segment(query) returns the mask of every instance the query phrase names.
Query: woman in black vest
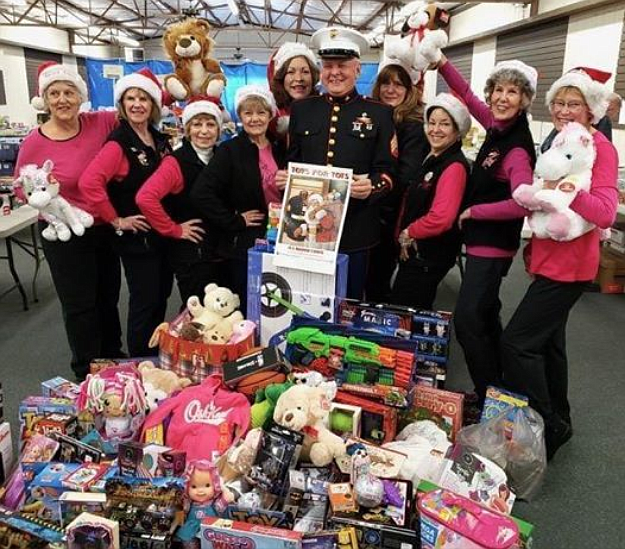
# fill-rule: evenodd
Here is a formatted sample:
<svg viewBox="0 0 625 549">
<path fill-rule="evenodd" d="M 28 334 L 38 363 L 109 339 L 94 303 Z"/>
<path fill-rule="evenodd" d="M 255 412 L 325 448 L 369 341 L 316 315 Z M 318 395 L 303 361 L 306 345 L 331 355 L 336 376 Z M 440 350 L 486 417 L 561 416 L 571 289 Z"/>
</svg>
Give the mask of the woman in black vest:
<svg viewBox="0 0 625 549">
<path fill-rule="evenodd" d="M 119 79 L 115 86 L 114 95 L 121 121 L 119 127 L 110 134 L 108 141 L 80 178 L 79 185 L 91 205 L 91 209 L 112 225 L 118 236 L 113 243 L 122 260 L 129 293 L 129 305 L 127 331 L 128 353 L 132 356 L 146 356 L 150 354 L 148 343 L 154 329 L 163 321 L 172 285 L 173 277 L 165 258 L 164 241 L 151 227 L 140 211 L 135 200 L 137 192 L 158 167 L 163 157 L 171 152 L 167 137 L 155 128 L 161 117 L 162 102 L 160 85 L 155 77 L 147 68 Z"/>
<path fill-rule="evenodd" d="M 391 302 L 420 309 L 432 309 L 438 285 L 455 263 L 461 245 L 460 232 L 456 223 L 467 183 L 469 167 L 461 148 L 461 141 L 471 126 L 470 114 L 461 102 L 450 94 L 443 93 L 438 95 L 425 109 L 426 117 L 425 133 L 431 149 L 405 194 L 398 222 L 400 250 L 399 269 L 392 289 Z"/>
<path fill-rule="evenodd" d="M 484 89 L 486 103 L 477 98 L 466 81 L 453 65 L 439 52 L 428 59 L 438 64 L 439 71 L 453 92 L 465 102 L 470 112 L 488 132 L 473 164 L 464 209 L 459 218 L 467 255 L 465 271 L 455 310 L 454 321 L 457 339 L 464 350 L 465 359 L 474 384 L 479 404 L 483 403 L 488 385 L 501 385 L 500 339 L 502 331 L 499 292 L 502 280 L 507 274 L 520 243 L 520 236 L 524 217 L 528 212 L 512 199 L 512 193 L 520 184 L 532 184 L 535 159 L 535 148 L 528 121 L 527 112 L 536 93 L 537 71 L 519 60 L 504 61 L 497 64 L 490 73 Z"/>
<path fill-rule="evenodd" d="M 167 256 L 176 278 L 183 305 L 191 295 L 203 297 L 205 285 L 213 282 L 222 285 L 220 273 L 222 263 L 216 255 L 214 248 L 214 236 L 190 197 L 195 182 L 212 157 L 222 129 L 222 116 L 219 106 L 209 97 L 198 96 L 190 101 L 181 113 L 185 136 L 180 147 L 162 161 L 160 166 L 141 188 L 136 198 L 137 204 L 152 227 L 167 239 Z"/>
</svg>

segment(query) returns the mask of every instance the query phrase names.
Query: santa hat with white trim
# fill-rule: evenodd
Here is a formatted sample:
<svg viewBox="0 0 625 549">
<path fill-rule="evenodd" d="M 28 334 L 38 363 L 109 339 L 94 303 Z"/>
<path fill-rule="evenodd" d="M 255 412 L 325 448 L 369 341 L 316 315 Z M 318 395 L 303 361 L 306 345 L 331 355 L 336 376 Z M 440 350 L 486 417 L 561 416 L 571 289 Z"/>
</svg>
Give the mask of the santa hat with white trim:
<svg viewBox="0 0 625 549">
<path fill-rule="evenodd" d="M 80 95 L 83 103 L 88 100 L 88 93 L 86 84 L 78 72 L 70 67 L 58 63 L 54 61 L 47 61 L 40 64 L 38 68 L 38 77 L 37 81 L 38 85 L 37 95 L 31 99 L 31 104 L 34 109 L 41 111 L 46 110 L 44 98 L 46 89 L 53 83 L 60 81 L 68 82 L 76 87 Z"/>
<path fill-rule="evenodd" d="M 296 57 L 304 57 L 314 66 L 318 66 L 318 60 L 314 52 L 306 45 L 300 42 L 284 42 L 272 55 L 268 67 L 268 80 L 271 81 L 274 75 L 287 63 L 292 59 Z"/>
<path fill-rule="evenodd" d="M 549 106 L 556 96 L 559 90 L 564 87 L 574 87 L 578 89 L 583 96 L 592 114 L 593 118 L 592 123 L 595 124 L 605 115 L 609 104 L 609 91 L 601 82 L 601 78 L 596 79 L 591 76 L 586 68 L 579 67 L 564 74 L 552 84 L 546 95 L 546 104 Z"/>
<path fill-rule="evenodd" d="M 202 95 L 201 95 L 190 98 L 182 113 L 182 122 L 184 127 L 193 118 L 201 114 L 205 114 L 214 117 L 221 133 L 223 122 L 223 116 L 219 104 L 215 98 Z"/>
<path fill-rule="evenodd" d="M 120 103 L 124 94 L 128 89 L 135 88 L 142 90 L 150 96 L 158 108 L 162 116 L 163 112 L 163 90 L 160 83 L 155 75 L 148 68 L 144 68 L 134 73 L 126 75 L 118 80 L 114 87 L 114 99 L 116 104 Z"/>
<path fill-rule="evenodd" d="M 278 111 L 274 96 L 268 88 L 254 84 L 248 84 L 238 88 L 235 95 L 235 109 L 238 113 L 239 106 L 243 101 L 251 97 L 261 97 L 270 107 L 272 112 L 272 116 L 276 116 Z"/>
</svg>

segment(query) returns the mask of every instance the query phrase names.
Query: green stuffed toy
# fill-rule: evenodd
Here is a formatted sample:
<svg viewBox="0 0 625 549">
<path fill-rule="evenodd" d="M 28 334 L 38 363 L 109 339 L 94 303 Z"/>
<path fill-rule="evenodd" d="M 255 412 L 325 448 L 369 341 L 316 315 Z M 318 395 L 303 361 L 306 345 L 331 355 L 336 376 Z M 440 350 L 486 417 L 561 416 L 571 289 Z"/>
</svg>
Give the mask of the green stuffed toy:
<svg viewBox="0 0 625 549">
<path fill-rule="evenodd" d="M 259 428 L 267 429 L 272 421 L 274 410 L 279 397 L 288 389 L 295 384 L 291 381 L 287 381 L 283 383 L 271 384 L 263 389 L 259 389 L 255 395 L 255 402 L 251 408 L 251 418 L 252 428 Z"/>
</svg>

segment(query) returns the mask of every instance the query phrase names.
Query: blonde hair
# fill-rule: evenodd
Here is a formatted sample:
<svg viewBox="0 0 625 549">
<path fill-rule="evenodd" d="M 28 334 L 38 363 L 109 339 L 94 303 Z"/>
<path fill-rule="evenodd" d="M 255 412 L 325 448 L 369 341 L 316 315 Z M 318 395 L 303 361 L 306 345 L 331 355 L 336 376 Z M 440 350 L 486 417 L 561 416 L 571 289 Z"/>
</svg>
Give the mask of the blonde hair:
<svg viewBox="0 0 625 549">
<path fill-rule="evenodd" d="M 149 121 L 152 125 L 157 126 L 161 119 L 161 112 L 158 106 L 154 100 L 151 95 L 144 91 L 143 89 L 135 87 L 131 87 L 124 91 L 117 105 L 117 110 L 120 117 L 128 122 L 128 118 L 123 105 L 123 101 L 125 96 L 129 91 L 133 90 L 137 90 L 143 93 L 150 101 L 151 106 L 151 110 L 150 114 Z"/>
<path fill-rule="evenodd" d="M 250 109 L 256 107 L 260 107 L 268 112 L 271 116 L 273 111 L 271 106 L 263 97 L 255 95 L 251 95 L 240 102 L 236 110 L 237 114 L 240 118 L 241 114 L 240 114 L 243 109 Z"/>
<path fill-rule="evenodd" d="M 190 132 L 190 128 L 193 121 L 200 116 L 204 116 L 209 118 L 214 121 L 217 127 L 218 132 L 217 133 L 217 142 L 221 135 L 221 131 L 219 123 L 213 115 L 208 113 L 203 112 L 197 114 L 190 119 L 184 126 L 184 134 L 186 138 L 189 138 Z"/>
</svg>

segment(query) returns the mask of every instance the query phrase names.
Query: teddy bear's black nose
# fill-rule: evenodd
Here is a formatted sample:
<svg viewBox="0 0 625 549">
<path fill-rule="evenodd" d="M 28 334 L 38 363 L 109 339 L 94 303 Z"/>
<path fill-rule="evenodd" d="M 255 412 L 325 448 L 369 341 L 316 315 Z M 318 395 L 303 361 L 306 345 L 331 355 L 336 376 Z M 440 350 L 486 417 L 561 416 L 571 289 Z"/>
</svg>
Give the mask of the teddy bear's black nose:
<svg viewBox="0 0 625 549">
<path fill-rule="evenodd" d="M 192 42 L 190 38 L 182 38 L 179 42 L 180 46 L 184 48 L 186 48 L 190 46 Z"/>
<path fill-rule="evenodd" d="M 290 422 L 293 420 L 293 414 L 290 412 L 286 414 L 283 421 Z"/>
</svg>

